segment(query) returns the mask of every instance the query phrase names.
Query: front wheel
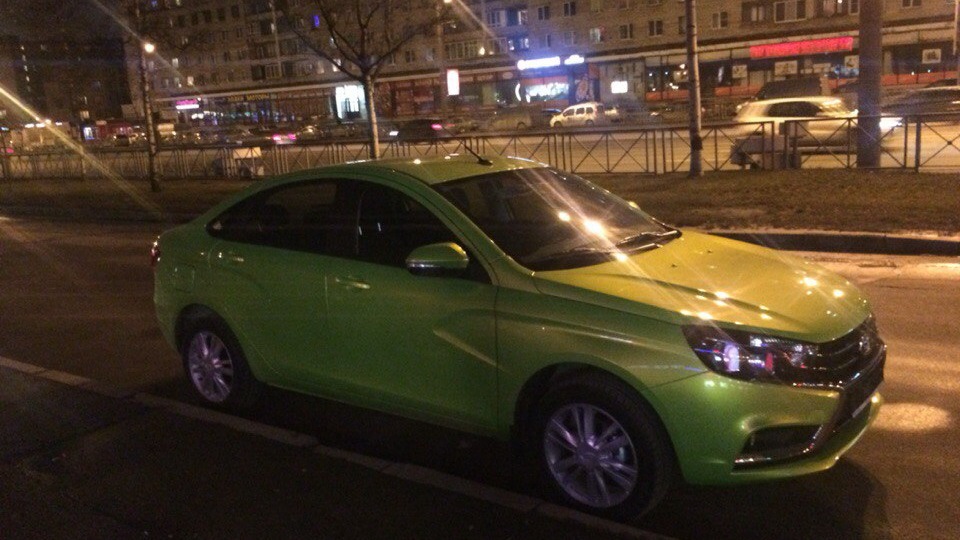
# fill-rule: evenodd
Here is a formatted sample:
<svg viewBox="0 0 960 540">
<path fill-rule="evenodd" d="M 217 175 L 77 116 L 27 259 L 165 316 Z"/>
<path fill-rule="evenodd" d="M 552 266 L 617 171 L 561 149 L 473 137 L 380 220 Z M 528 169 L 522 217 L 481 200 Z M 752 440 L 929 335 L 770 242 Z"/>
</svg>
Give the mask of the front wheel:
<svg viewBox="0 0 960 540">
<path fill-rule="evenodd" d="M 221 319 L 209 317 L 194 322 L 185 334 L 181 349 L 185 372 L 196 395 L 209 404 L 220 407 L 243 410 L 251 408 L 256 402 L 263 386 L 254 376 L 235 336 Z"/>
<path fill-rule="evenodd" d="M 636 517 L 652 509 L 666 494 L 674 478 L 674 457 L 667 436 L 654 412 L 633 390 L 618 380 L 601 374 L 590 374 L 563 381 L 548 392 L 538 407 L 531 443 L 537 448 L 542 480 L 562 501 L 592 513 L 620 519 Z"/>
</svg>

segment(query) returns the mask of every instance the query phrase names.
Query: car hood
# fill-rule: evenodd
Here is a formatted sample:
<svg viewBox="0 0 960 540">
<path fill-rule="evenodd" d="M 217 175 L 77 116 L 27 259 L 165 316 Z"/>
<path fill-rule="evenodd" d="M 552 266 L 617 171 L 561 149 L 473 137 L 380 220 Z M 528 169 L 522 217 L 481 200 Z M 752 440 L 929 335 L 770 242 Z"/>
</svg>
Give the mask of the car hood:
<svg viewBox="0 0 960 540">
<path fill-rule="evenodd" d="M 624 260 L 568 270 L 536 272 L 534 278 L 538 289 L 543 293 L 637 314 L 679 324 L 708 322 L 814 342 L 825 342 L 844 335 L 861 323 L 869 314 L 869 305 L 858 289 L 847 280 L 817 265 L 775 250 L 686 230 L 683 235 L 659 248 L 638 253 Z"/>
</svg>

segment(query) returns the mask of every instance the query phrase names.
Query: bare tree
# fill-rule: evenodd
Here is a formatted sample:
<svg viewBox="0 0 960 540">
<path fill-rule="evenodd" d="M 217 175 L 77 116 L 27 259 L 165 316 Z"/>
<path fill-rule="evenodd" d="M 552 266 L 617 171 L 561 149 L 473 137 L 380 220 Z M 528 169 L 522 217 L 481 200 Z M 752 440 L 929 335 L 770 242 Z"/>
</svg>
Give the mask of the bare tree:
<svg viewBox="0 0 960 540">
<path fill-rule="evenodd" d="M 451 12 L 448 0 L 314 0 L 299 8 L 291 8 L 286 0 L 275 0 L 274 6 L 287 29 L 295 33 L 309 50 L 328 61 L 346 76 L 358 82 L 363 87 L 369 128 L 369 154 L 372 159 L 378 158 L 380 153 L 375 102 L 375 84 L 385 66 L 389 65 L 395 55 L 419 36 L 428 37 L 435 34 L 439 26 L 449 20 Z M 294 19 L 311 16 L 314 30 L 306 30 Z M 445 53 L 441 50 L 434 50 L 434 58 Z"/>
<path fill-rule="evenodd" d="M 153 98 L 148 69 L 148 56 L 159 50 L 166 52 L 181 52 L 190 47 L 203 36 L 199 34 L 186 35 L 173 31 L 171 25 L 156 15 L 151 16 L 147 11 L 144 0 L 126 0 L 124 4 L 125 17 L 119 17 L 113 14 L 108 7 L 98 1 L 94 3 L 104 12 L 118 20 L 126 34 L 125 41 L 129 50 L 134 47 L 137 52 L 136 66 L 144 123 L 148 154 L 148 176 L 152 192 L 160 192 L 162 188 L 157 162 L 158 147 L 159 143 L 152 103 Z"/>
</svg>

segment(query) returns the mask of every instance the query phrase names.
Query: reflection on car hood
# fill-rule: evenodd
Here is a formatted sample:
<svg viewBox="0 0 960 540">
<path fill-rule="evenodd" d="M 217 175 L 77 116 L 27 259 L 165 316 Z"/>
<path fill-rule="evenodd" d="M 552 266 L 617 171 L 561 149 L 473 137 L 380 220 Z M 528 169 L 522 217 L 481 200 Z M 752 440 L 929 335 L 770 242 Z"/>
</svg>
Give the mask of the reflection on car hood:
<svg viewBox="0 0 960 540">
<path fill-rule="evenodd" d="M 814 342 L 823 342 L 842 336 L 862 322 L 869 312 L 869 306 L 859 290 L 847 280 L 817 265 L 781 252 L 745 243 L 687 231 L 683 236 L 657 249 L 639 253 L 625 260 L 568 270 L 539 272 L 534 275 L 540 292 L 678 323 L 693 323 L 711 321 L 724 326 L 741 327 Z"/>
</svg>

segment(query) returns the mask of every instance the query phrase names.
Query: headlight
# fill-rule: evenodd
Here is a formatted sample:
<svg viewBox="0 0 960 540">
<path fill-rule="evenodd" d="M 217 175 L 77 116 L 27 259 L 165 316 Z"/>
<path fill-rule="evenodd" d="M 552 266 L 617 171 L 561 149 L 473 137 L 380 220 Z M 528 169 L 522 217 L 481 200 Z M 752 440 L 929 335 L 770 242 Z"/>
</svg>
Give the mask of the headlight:
<svg viewBox="0 0 960 540">
<path fill-rule="evenodd" d="M 786 384 L 803 382 L 805 372 L 809 371 L 818 354 L 818 345 L 735 330 L 728 330 L 712 326 L 684 326 L 683 330 L 685 337 L 695 353 L 708 368 L 723 375 L 742 380 L 788 383 Z"/>
</svg>

